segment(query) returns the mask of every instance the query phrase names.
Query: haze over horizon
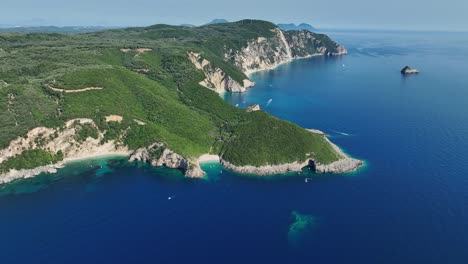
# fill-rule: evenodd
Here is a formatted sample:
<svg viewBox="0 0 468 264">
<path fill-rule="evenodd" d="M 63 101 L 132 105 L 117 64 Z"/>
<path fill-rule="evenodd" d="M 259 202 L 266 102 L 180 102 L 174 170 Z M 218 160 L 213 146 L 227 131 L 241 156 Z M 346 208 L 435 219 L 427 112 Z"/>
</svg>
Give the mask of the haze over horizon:
<svg viewBox="0 0 468 264">
<path fill-rule="evenodd" d="M 120 0 L 105 0 L 97 2 L 93 0 L 70 1 L 48 0 L 39 1 L 31 0 L 4 0 L 2 7 L 3 13 L 0 19 L 0 25 L 8 26 L 144 26 L 161 23 L 170 24 L 189 24 L 200 25 L 208 22 L 215 18 L 222 18 L 233 21 L 249 18 L 261 19 L 279 23 L 309 23 L 318 28 L 369 29 L 445 30 L 463 31 L 468 30 L 468 18 L 465 14 L 468 9 L 468 2 L 463 0 L 452 0 L 431 3 L 421 0 L 406 1 L 402 0 L 386 1 L 358 0 L 352 1 L 336 0 L 331 8 L 329 1 L 319 0 L 315 1 L 297 0 L 289 1 L 287 6 L 265 0 L 259 0 L 254 3 L 246 0 L 238 0 L 235 5 L 229 6 L 229 12 L 222 12 L 222 7 L 227 5 L 214 0 L 201 0 L 196 2 L 185 0 L 176 0 L 160 3 L 147 0 L 136 0 L 131 2 Z"/>
</svg>

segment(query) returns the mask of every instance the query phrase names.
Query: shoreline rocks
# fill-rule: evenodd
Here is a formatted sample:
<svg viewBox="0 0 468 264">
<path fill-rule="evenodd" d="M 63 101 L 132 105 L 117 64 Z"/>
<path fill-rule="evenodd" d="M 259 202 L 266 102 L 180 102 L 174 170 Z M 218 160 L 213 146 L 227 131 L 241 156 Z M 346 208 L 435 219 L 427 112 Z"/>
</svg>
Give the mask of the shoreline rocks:
<svg viewBox="0 0 468 264">
<path fill-rule="evenodd" d="M 129 156 L 129 162 L 138 161 L 148 163 L 152 166 L 158 167 L 163 166 L 174 169 L 179 169 L 184 172 L 184 176 L 191 178 L 201 178 L 205 176 L 205 173 L 201 169 L 198 163 L 192 163 L 187 159 L 177 153 L 166 147 L 163 143 L 158 142 L 154 143 L 147 147 L 143 147 L 136 150 Z"/>
<path fill-rule="evenodd" d="M 49 174 L 56 173 L 58 169 L 63 167 L 63 162 L 60 162 L 60 163 L 42 166 L 33 169 L 29 169 L 17 170 L 13 169 L 6 173 L 2 175 L 0 175 L 0 184 L 8 183 L 18 179 L 25 179 L 34 177 L 42 173 L 47 173 Z"/>
<path fill-rule="evenodd" d="M 261 109 L 259 104 L 253 104 L 255 105 L 248 106 L 246 109 L 247 112 L 260 111 Z"/>
<path fill-rule="evenodd" d="M 251 165 L 239 166 L 234 165 L 229 162 L 225 160 L 221 159 L 221 163 L 224 167 L 233 171 L 237 173 L 244 174 L 252 174 L 262 176 L 278 174 L 282 174 L 290 172 L 301 172 L 302 168 L 310 166 L 310 160 L 303 162 L 297 162 L 287 163 L 275 165 L 268 165 L 256 167 Z"/>
<path fill-rule="evenodd" d="M 355 171 L 364 165 L 363 161 L 356 159 L 350 157 L 341 150 L 338 146 L 331 142 L 328 138 L 323 136 L 332 147 L 339 157 L 339 159 L 329 164 L 323 164 L 315 162 L 313 159 L 309 159 L 303 162 L 298 161 L 294 162 L 275 165 L 269 165 L 257 167 L 252 165 L 236 166 L 225 160 L 221 159 L 221 163 L 224 167 L 232 170 L 237 173 L 246 174 L 265 175 L 282 174 L 290 172 L 300 172 L 305 167 L 310 167 L 317 173 L 343 173 Z M 311 133 L 315 133 L 325 135 L 322 131 L 318 130 L 308 129 Z"/>
<path fill-rule="evenodd" d="M 239 50 L 230 49 L 225 51 L 224 60 L 233 64 L 247 76 L 255 72 L 273 69 L 278 66 L 292 61 L 298 59 L 303 59 L 318 56 L 340 56 L 348 53 L 345 47 L 334 42 L 335 47 L 326 46 L 322 40 L 318 38 L 316 34 L 308 31 L 285 32 L 278 28 L 271 30 L 276 34 L 271 38 L 259 37 L 246 43 L 246 47 Z M 187 54 L 189 59 L 196 68 L 203 71 L 205 78 L 199 84 L 220 94 L 227 92 L 244 92 L 256 84 L 249 79 L 245 79 L 240 83 L 234 80 L 221 69 L 219 67 L 215 67 L 199 53 L 188 51 Z"/>
</svg>

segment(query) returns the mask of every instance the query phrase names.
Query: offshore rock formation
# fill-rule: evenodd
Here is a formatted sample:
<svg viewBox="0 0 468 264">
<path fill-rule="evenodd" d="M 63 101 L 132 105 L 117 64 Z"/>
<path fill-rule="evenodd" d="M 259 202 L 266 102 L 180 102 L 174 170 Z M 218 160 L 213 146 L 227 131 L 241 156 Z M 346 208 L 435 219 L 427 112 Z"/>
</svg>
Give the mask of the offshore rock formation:
<svg viewBox="0 0 468 264">
<path fill-rule="evenodd" d="M 185 176 L 193 178 L 199 178 L 204 176 L 205 174 L 200 168 L 198 164 L 191 164 L 189 160 L 178 154 L 168 148 L 162 143 L 154 143 L 147 147 L 140 148 L 134 151 L 130 156 L 129 160 L 130 162 L 137 161 L 146 162 L 154 166 L 165 166 L 169 168 L 178 169 L 182 170 L 185 174 Z"/>
<path fill-rule="evenodd" d="M 408 66 L 405 66 L 401 71 L 401 73 L 405 75 L 408 74 L 416 74 L 420 72 L 416 69 L 413 69 Z"/>
</svg>

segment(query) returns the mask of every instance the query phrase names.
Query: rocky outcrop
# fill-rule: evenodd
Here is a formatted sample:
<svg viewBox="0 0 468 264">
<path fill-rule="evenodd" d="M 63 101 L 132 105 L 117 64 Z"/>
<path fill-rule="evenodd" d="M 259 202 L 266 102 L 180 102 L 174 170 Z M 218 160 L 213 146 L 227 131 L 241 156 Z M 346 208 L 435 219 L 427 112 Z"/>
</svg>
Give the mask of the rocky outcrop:
<svg viewBox="0 0 468 264">
<path fill-rule="evenodd" d="M 298 59 L 321 55 L 334 56 L 347 54 L 347 50 L 343 46 L 339 45 L 323 34 L 316 34 L 306 30 L 298 31 L 289 31 L 285 32 L 277 28 L 273 30 L 274 36 L 269 38 L 263 37 L 259 37 L 248 42 L 245 47 L 239 50 L 230 49 L 225 51 L 224 60 L 231 63 L 247 75 L 257 71 L 266 70 L 271 69 L 281 64 L 289 62 L 295 59 Z M 202 70 L 205 75 L 205 79 L 199 84 L 218 93 L 229 92 L 245 92 L 247 88 L 253 87 L 255 83 L 248 79 L 244 79 L 242 84 L 234 80 L 229 76 L 219 67 L 215 67 L 198 53 L 192 52 L 188 52 L 188 57 L 198 70 Z"/>
<path fill-rule="evenodd" d="M 121 123 L 123 121 L 123 117 L 118 115 L 110 115 L 105 117 L 106 122 L 114 122 Z"/>
<path fill-rule="evenodd" d="M 333 143 L 326 137 L 325 138 L 332 147 L 337 154 L 339 158 L 337 161 L 327 164 L 314 163 L 314 167 L 316 172 L 321 173 L 341 173 L 355 171 L 364 164 L 361 160 L 355 159 L 350 157 L 341 150 L 338 146 Z"/>
<path fill-rule="evenodd" d="M 316 129 L 305 129 L 308 131 L 312 133 L 321 135 L 326 136 L 327 134 L 320 130 Z"/>
<path fill-rule="evenodd" d="M 315 167 L 315 171 L 318 173 L 340 173 L 351 172 L 356 170 L 363 165 L 362 161 L 356 159 L 350 158 L 344 158 L 329 164 L 316 164 Z"/>
<path fill-rule="evenodd" d="M 268 38 L 260 37 L 248 43 L 246 47 L 240 50 L 234 50 L 230 49 L 225 55 L 225 59 L 231 62 L 245 73 L 249 74 L 256 71 L 266 70 L 271 69 L 281 64 L 289 62 L 295 59 L 305 58 L 320 55 L 327 55 L 331 56 L 347 54 L 347 50 L 342 46 L 337 44 L 324 35 L 316 34 L 306 30 L 298 31 L 290 31 L 284 32 L 276 27 L 274 37 Z"/>
<path fill-rule="evenodd" d="M 93 120 L 83 118 L 70 120 L 61 128 L 54 128 L 38 127 L 31 130 L 23 137 L 19 137 L 11 142 L 7 148 L 0 150 L 0 164 L 10 158 L 22 154 L 25 150 L 42 149 L 54 154 L 60 152 L 63 154 L 63 161 L 56 164 L 51 164 L 28 170 L 12 170 L 0 176 L 0 183 L 4 183 L 12 181 L 16 179 L 32 177 L 42 173 L 53 173 L 66 162 L 100 156 L 117 155 L 126 155 L 130 154 L 128 148 L 118 143 L 114 140 L 103 142 L 105 132 L 99 131 Z M 97 138 L 88 137 L 84 139 L 80 139 L 77 134 L 85 124 L 97 130 Z"/>
<path fill-rule="evenodd" d="M 420 72 L 416 69 L 413 69 L 408 66 L 405 66 L 401 71 L 401 73 L 405 75 L 410 74 L 416 74 Z"/>
<path fill-rule="evenodd" d="M 17 170 L 11 170 L 5 174 L 4 175 L 0 175 L 0 184 L 11 182 L 17 179 L 22 179 L 31 178 L 38 175 L 42 173 L 56 173 L 58 168 L 60 168 L 64 165 L 61 161 L 60 163 L 43 166 L 38 167 L 33 169 Z"/>
<path fill-rule="evenodd" d="M 22 154 L 25 150 L 42 149 L 52 153 L 62 152 L 64 160 L 55 164 L 50 164 L 32 169 L 17 170 L 13 169 L 5 173 L 0 175 L 0 184 L 10 182 L 17 179 L 33 177 L 42 173 L 55 173 L 57 169 L 62 167 L 64 163 L 75 160 L 90 158 L 101 156 L 130 156 L 129 161 L 135 161 L 136 160 L 149 163 L 153 166 L 163 166 L 184 171 L 185 176 L 195 178 L 204 177 L 205 173 L 201 169 L 198 162 L 191 163 L 189 159 L 185 158 L 171 150 L 161 143 L 155 143 L 149 146 L 132 151 L 114 140 L 104 141 L 105 131 L 100 131 L 93 120 L 84 118 L 69 120 L 62 128 L 55 128 L 37 127 L 28 132 L 26 136 L 18 138 L 10 143 L 7 148 L 0 150 L 0 164 L 10 158 Z M 76 135 L 85 124 L 97 130 L 97 138 L 88 137 L 85 139 L 81 139 Z"/>
<path fill-rule="evenodd" d="M 169 168 L 178 169 L 182 170 L 185 174 L 185 176 L 193 178 L 199 178 L 205 175 L 201 169 L 198 164 L 191 164 L 189 160 L 178 154 L 168 148 L 162 143 L 155 143 L 147 147 L 140 148 L 134 151 L 130 156 L 129 160 L 130 162 L 137 161 L 145 162 L 151 164 L 151 166 L 164 166 Z"/>
<path fill-rule="evenodd" d="M 308 160 L 304 162 L 295 162 L 276 165 L 272 165 L 258 166 L 260 167 L 250 165 L 240 166 L 236 166 L 225 160 L 221 159 L 221 164 L 226 168 L 238 173 L 245 174 L 251 174 L 263 176 L 263 175 L 267 175 L 282 174 L 290 172 L 298 172 L 302 170 L 302 168 L 306 167 L 310 165 L 310 161 Z"/>
<path fill-rule="evenodd" d="M 247 112 L 251 112 L 256 111 L 262 110 L 261 109 L 259 104 L 253 104 L 255 105 L 248 106 L 246 109 Z"/>
<path fill-rule="evenodd" d="M 199 83 L 199 84 L 220 94 L 224 92 L 245 92 L 247 88 L 254 86 L 255 84 L 251 81 L 247 79 L 244 79 L 242 84 L 236 81 L 226 74 L 223 70 L 218 67 L 214 67 L 209 61 L 205 59 L 198 53 L 188 52 L 189 60 L 194 64 L 197 69 L 202 70 L 205 75 L 205 79 Z"/>
<path fill-rule="evenodd" d="M 245 174 L 268 175 L 281 174 L 291 172 L 300 172 L 305 167 L 311 168 L 318 173 L 342 173 L 355 171 L 363 165 L 362 161 L 352 158 L 347 155 L 337 146 L 331 142 L 325 136 L 325 138 L 335 151 L 338 157 L 337 161 L 327 164 L 318 163 L 313 159 L 308 159 L 303 162 L 298 161 L 289 163 L 271 165 L 261 166 L 253 166 L 249 165 L 241 166 L 236 166 L 225 160 L 221 159 L 221 164 L 225 167 L 239 173 Z M 317 130 L 313 130 L 312 133 L 321 132 L 324 136 L 323 132 Z"/>
</svg>

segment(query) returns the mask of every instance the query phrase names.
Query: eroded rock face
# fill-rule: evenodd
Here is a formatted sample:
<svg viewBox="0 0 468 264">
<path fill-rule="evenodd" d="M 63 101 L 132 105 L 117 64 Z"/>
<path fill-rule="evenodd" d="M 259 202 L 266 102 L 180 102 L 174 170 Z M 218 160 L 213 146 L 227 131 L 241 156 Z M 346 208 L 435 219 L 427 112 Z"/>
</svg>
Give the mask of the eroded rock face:
<svg viewBox="0 0 468 264">
<path fill-rule="evenodd" d="M 205 174 L 201 169 L 198 164 L 191 164 L 189 160 L 178 154 L 168 148 L 162 143 L 154 143 L 147 147 L 143 147 L 136 150 L 130 155 L 129 161 L 139 161 L 148 163 L 154 166 L 165 166 L 169 168 L 178 169 L 182 170 L 185 174 L 185 176 L 193 178 L 199 178 L 204 176 Z"/>
<path fill-rule="evenodd" d="M 256 84 L 248 79 L 244 79 L 242 84 L 241 84 L 234 80 L 218 67 L 213 67 L 209 61 L 205 59 L 198 53 L 188 52 L 189 58 L 196 68 L 203 71 L 206 78 L 202 81 L 199 84 L 220 94 L 224 92 L 245 92 L 247 88 L 250 88 Z"/>
<path fill-rule="evenodd" d="M 246 111 L 249 112 L 257 111 L 261 110 L 260 106 L 259 104 L 255 104 L 253 105 L 252 105 L 246 108 Z"/>
<path fill-rule="evenodd" d="M 246 48 L 237 51 L 231 49 L 225 55 L 225 59 L 230 61 L 245 73 L 249 74 L 256 71 L 270 69 L 284 63 L 289 62 L 294 59 L 305 58 L 318 55 L 342 55 L 348 52 L 343 46 L 339 45 L 322 35 L 318 35 L 307 30 L 297 31 L 290 31 L 284 32 L 276 27 L 274 37 L 270 38 L 265 38 L 261 37 L 248 43 Z"/>
<path fill-rule="evenodd" d="M 316 164 L 315 167 L 315 171 L 318 173 L 339 173 L 350 172 L 355 170 L 363 165 L 363 162 L 359 160 L 351 158 L 344 158 L 329 164 Z"/>
<path fill-rule="evenodd" d="M 332 147 L 339 158 L 338 160 L 329 164 L 322 164 L 314 162 L 312 166 L 314 167 L 317 173 L 338 173 L 351 172 L 356 170 L 361 167 L 364 163 L 360 160 L 352 158 L 345 154 L 338 146 L 333 143 L 326 137 L 325 138 Z"/>
<path fill-rule="evenodd" d="M 271 38 L 266 38 L 260 37 L 249 42 L 246 47 L 241 50 L 234 50 L 230 49 L 225 55 L 225 59 L 230 61 L 245 73 L 249 74 L 255 71 L 271 69 L 280 64 L 286 62 L 291 61 L 293 57 L 291 49 L 282 31 L 278 29 L 275 29 L 275 37 Z"/>
<path fill-rule="evenodd" d="M 230 169 L 238 173 L 245 174 L 264 175 L 268 175 L 281 174 L 289 172 L 299 172 L 305 167 L 309 166 L 309 160 L 302 162 L 296 162 L 274 165 L 267 165 L 258 167 L 249 165 L 241 166 L 236 166 L 225 160 L 221 160 L 221 163 L 225 168 Z"/>
<path fill-rule="evenodd" d="M 52 153 L 62 152 L 65 160 L 70 159 L 84 158 L 88 156 L 99 155 L 97 154 L 128 153 L 127 147 L 119 146 L 113 139 L 105 143 L 101 141 L 104 137 L 104 133 L 100 131 L 93 121 L 94 120 L 82 118 L 83 119 L 74 119 L 67 122 L 63 128 L 54 128 L 38 127 L 29 131 L 25 137 L 19 137 L 11 142 L 7 148 L 0 150 L 0 163 L 11 157 L 18 155 L 27 150 L 38 149 L 47 150 Z M 89 137 L 80 141 L 76 136 L 81 127 L 86 124 L 93 126 L 98 132 L 98 138 L 93 138 Z"/>
<path fill-rule="evenodd" d="M 0 164 L 8 159 L 21 154 L 26 150 L 42 149 L 54 154 L 61 152 L 63 155 L 63 161 L 56 164 L 52 164 L 32 169 L 22 170 L 12 170 L 0 176 L 0 183 L 5 183 L 16 179 L 32 177 L 42 173 L 52 173 L 56 172 L 56 168 L 60 168 L 64 162 L 79 159 L 91 158 L 96 156 L 115 155 L 127 155 L 130 153 L 127 147 L 120 144 L 114 140 L 110 140 L 106 142 L 103 141 L 105 132 L 99 130 L 93 120 L 84 118 L 68 120 L 62 128 L 54 128 L 38 127 L 31 130 L 27 133 L 25 137 L 20 137 L 10 142 L 9 146 L 0 150 Z M 88 137 L 83 139 L 77 138 L 77 134 L 84 125 L 92 126 L 97 132 L 97 138 Z"/>
<path fill-rule="evenodd" d="M 306 30 L 298 31 L 290 31 L 284 32 L 278 28 L 273 30 L 275 36 L 269 38 L 263 37 L 259 37 L 248 42 L 245 48 L 238 50 L 228 49 L 224 55 L 224 60 L 230 62 L 247 75 L 256 71 L 271 69 L 281 64 L 289 62 L 294 59 L 305 58 L 318 55 L 342 55 L 347 53 L 346 49 L 342 46 L 337 44 L 324 35 L 319 35 Z M 203 71 L 206 78 L 199 84 L 219 93 L 226 92 L 244 92 L 248 88 L 252 87 L 256 84 L 248 79 L 244 79 L 242 84 L 234 80 L 221 69 L 217 67 L 213 67 L 209 61 L 205 59 L 198 53 L 188 52 L 189 58 L 196 68 Z"/>
<path fill-rule="evenodd" d="M 352 158 L 347 155 L 337 146 L 331 142 L 325 136 L 325 138 L 331 145 L 336 153 L 338 160 L 329 164 L 316 163 L 314 159 L 308 159 L 303 162 L 298 161 L 289 163 L 271 165 L 261 166 L 260 167 L 247 165 L 243 166 L 236 166 L 225 160 L 221 159 L 221 164 L 225 167 L 239 173 L 245 174 L 266 175 L 280 174 L 290 172 L 300 172 L 303 168 L 308 167 L 314 169 L 318 173 L 342 173 L 355 171 L 363 165 L 363 161 Z M 311 133 L 316 133 L 316 131 L 311 131 Z"/>
</svg>

